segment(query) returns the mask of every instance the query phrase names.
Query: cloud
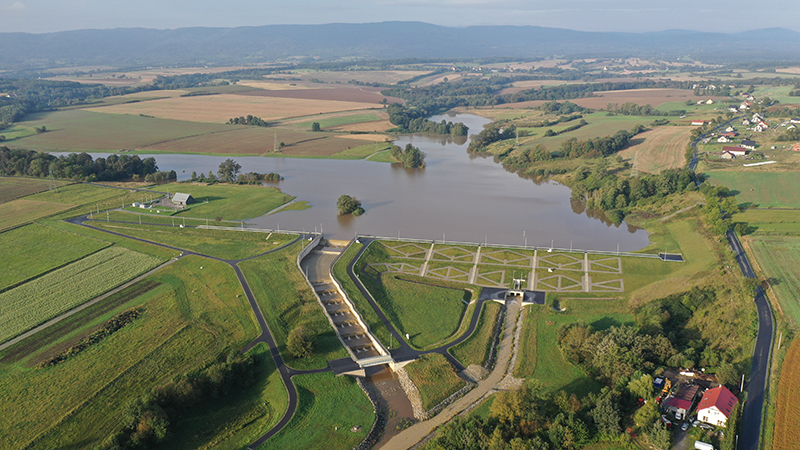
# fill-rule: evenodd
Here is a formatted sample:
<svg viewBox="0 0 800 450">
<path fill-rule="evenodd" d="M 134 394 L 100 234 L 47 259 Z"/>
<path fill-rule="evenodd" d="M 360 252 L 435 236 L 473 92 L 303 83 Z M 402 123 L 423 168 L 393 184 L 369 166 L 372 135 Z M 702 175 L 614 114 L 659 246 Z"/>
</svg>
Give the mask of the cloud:
<svg viewBox="0 0 800 450">
<path fill-rule="evenodd" d="M 21 11 L 25 9 L 26 8 L 24 4 L 23 3 L 18 1 L 13 3 L 9 5 L 4 5 L 3 9 L 11 11 Z"/>
</svg>

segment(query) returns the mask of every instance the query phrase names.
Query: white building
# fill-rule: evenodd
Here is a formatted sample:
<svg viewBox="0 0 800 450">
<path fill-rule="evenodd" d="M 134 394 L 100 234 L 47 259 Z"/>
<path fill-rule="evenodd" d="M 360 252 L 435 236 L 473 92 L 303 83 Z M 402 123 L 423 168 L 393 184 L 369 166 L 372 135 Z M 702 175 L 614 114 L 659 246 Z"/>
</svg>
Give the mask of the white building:
<svg viewBox="0 0 800 450">
<path fill-rule="evenodd" d="M 705 392 L 697 408 L 697 416 L 698 420 L 715 426 L 726 426 L 727 421 L 730 416 L 734 406 L 738 403 L 738 399 L 724 386 L 719 386 Z"/>
</svg>

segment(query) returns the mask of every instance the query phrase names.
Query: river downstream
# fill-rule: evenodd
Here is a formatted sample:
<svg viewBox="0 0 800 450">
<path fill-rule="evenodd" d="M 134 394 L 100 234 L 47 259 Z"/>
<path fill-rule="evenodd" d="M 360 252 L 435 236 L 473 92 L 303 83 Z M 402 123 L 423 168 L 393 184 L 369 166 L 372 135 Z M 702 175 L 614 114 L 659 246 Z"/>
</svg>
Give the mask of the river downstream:
<svg viewBox="0 0 800 450">
<path fill-rule="evenodd" d="M 234 157 L 244 172 L 278 172 L 286 179 L 278 185 L 284 192 L 310 203 L 311 208 L 303 211 L 286 211 L 247 220 L 255 226 L 285 230 L 310 231 L 322 229 L 328 238 L 350 240 L 356 233 L 386 236 L 517 245 L 569 247 L 584 249 L 632 251 L 648 246 L 648 232 L 625 225 L 616 226 L 588 216 L 579 206 L 570 204 L 570 188 L 550 181 L 539 184 L 507 172 L 490 158 L 475 157 L 466 153 L 467 144 L 430 136 L 404 135 L 394 142 L 401 147 L 410 142 L 427 154 L 425 169 L 407 170 L 390 164 L 359 160 L 335 160 L 250 157 Z M 175 170 L 180 180 L 188 179 L 193 171 L 207 173 L 216 170 L 225 157 L 164 154 L 154 155 L 160 170 Z M 360 199 L 367 213 L 360 217 L 337 217 L 336 202 L 343 193 Z M 489 120 L 469 113 L 455 116 L 436 116 L 430 120 L 462 121 L 469 127 L 471 135 L 479 132 Z"/>
</svg>

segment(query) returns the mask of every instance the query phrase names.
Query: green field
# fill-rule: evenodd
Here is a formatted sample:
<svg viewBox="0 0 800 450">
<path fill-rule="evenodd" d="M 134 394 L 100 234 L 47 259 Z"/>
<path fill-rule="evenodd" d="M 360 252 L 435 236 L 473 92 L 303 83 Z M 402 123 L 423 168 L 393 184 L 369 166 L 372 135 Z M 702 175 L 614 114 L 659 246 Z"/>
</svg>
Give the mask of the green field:
<svg viewBox="0 0 800 450">
<path fill-rule="evenodd" d="M 488 358 L 492 341 L 494 326 L 498 315 L 501 309 L 501 304 L 492 301 L 484 303 L 477 327 L 470 337 L 460 344 L 450 349 L 449 352 L 461 362 L 465 367 L 473 364 L 478 365 L 483 365 Z"/>
<path fill-rule="evenodd" d="M 465 382 L 457 376 L 453 368 L 443 355 L 436 353 L 431 353 L 422 356 L 412 363 L 404 367 L 419 391 L 421 396 L 424 409 L 429 410 L 466 385 Z"/>
<path fill-rule="evenodd" d="M 75 183 L 55 190 L 42 192 L 22 199 L 29 200 L 64 204 L 65 212 L 52 217 L 62 219 L 87 214 L 93 211 L 117 208 L 134 201 L 140 201 L 142 196 L 141 192 L 131 192 L 127 190 L 93 185 L 86 183 Z"/>
<path fill-rule="evenodd" d="M 286 248 L 271 254 L 241 262 L 239 266 L 247 279 L 249 284 L 281 352 L 288 365 L 300 369 L 323 368 L 327 366 L 327 361 L 348 356 L 330 325 L 325 314 L 296 264 L 296 256 L 306 242 L 301 241 Z M 301 359 L 294 359 L 286 349 L 287 338 L 292 329 L 302 325 L 310 329 L 314 337 L 314 351 L 311 356 Z"/>
<path fill-rule="evenodd" d="M 551 127 L 533 128 L 529 129 L 530 137 L 520 140 L 521 147 L 528 148 L 533 148 L 540 144 L 552 151 L 558 150 L 562 142 L 572 138 L 582 140 L 613 135 L 618 131 L 623 129 L 629 131 L 637 124 L 646 125 L 653 121 L 653 117 L 628 116 L 620 115 L 608 116 L 605 111 L 583 115 L 588 124 L 576 130 L 550 137 L 543 137 L 544 133 Z M 554 131 L 565 128 L 573 124 L 572 121 L 568 124 L 560 124 L 553 127 Z M 492 152 L 492 146 L 488 150 Z"/>
<path fill-rule="evenodd" d="M 82 313 L 71 329 L 62 330 L 65 334 L 54 333 L 42 340 L 31 337 L 40 347 L 29 347 L 27 340 L 20 343 L 30 355 L 12 362 L 0 361 L 0 401 L 8 407 L 0 417 L 0 433 L 8 448 L 92 448 L 120 427 L 124 408 L 129 401 L 170 380 L 176 375 L 204 367 L 228 350 L 241 348 L 259 333 L 246 298 L 231 295 L 242 290 L 233 272 L 226 264 L 189 255 L 147 279 L 157 283 L 154 289 L 116 301 L 116 309 L 95 315 L 92 310 L 105 306 L 100 302 Z M 225 403 L 199 403 L 192 414 L 208 409 L 210 421 L 204 424 L 207 431 L 191 438 L 203 443 L 192 448 L 199 448 L 227 438 L 233 430 L 226 430 L 225 426 L 256 420 L 255 427 L 245 429 L 247 440 L 282 416 L 286 406 L 285 392 L 279 379 L 267 364 L 255 389 L 245 392 L 251 396 L 251 407 L 228 408 L 230 416 L 213 415 L 213 409 Z M 67 348 L 113 314 L 134 306 L 144 307 L 144 316 L 98 343 L 57 365 L 43 369 L 35 367 L 37 363 Z"/>
<path fill-rule="evenodd" d="M 118 233 L 193 251 L 205 255 L 231 260 L 237 260 L 250 257 L 273 250 L 297 237 L 296 235 L 254 232 L 246 232 L 235 230 L 223 230 L 192 228 L 184 228 L 168 226 L 109 223 L 99 220 L 87 222 L 91 225 Z"/>
<path fill-rule="evenodd" d="M 763 208 L 773 208 L 777 207 L 790 208 L 800 208 L 800 192 L 797 188 L 798 174 L 794 172 L 765 172 L 761 173 L 749 172 L 737 172 L 711 171 L 706 173 L 710 183 L 725 186 L 735 192 L 737 200 L 742 203 Z"/>
<path fill-rule="evenodd" d="M 173 183 L 159 187 L 170 192 L 182 192 L 191 194 L 197 203 L 178 213 L 176 218 L 184 215 L 188 217 L 229 220 L 241 220 L 258 217 L 295 198 L 283 193 L 278 188 L 249 185 L 201 185 Z"/>
<path fill-rule="evenodd" d="M 462 290 L 453 289 L 399 279 L 390 274 L 385 274 L 378 280 L 362 274 L 361 279 L 386 315 L 401 335 L 409 335 L 408 343 L 414 348 L 425 349 L 443 345 L 458 329 L 466 308 L 465 295 L 468 301 L 470 294 Z"/>
<path fill-rule="evenodd" d="M 733 222 L 743 222 L 755 228 L 754 235 L 785 235 L 796 236 L 800 235 L 800 210 L 790 210 L 748 209 L 733 216 Z"/>
<path fill-rule="evenodd" d="M 292 379 L 298 388 L 299 400 L 298 408 L 290 423 L 282 430 L 263 444 L 259 449 L 268 449 L 285 450 L 294 449 L 301 450 L 313 448 L 340 449 L 353 448 L 365 438 L 375 419 L 372 404 L 358 386 L 353 378 L 345 376 L 338 377 L 329 372 L 298 376 Z"/>
<path fill-rule="evenodd" d="M 160 261 L 156 258 L 119 247 L 112 247 L 100 251 L 10 290 L 0 293 L 0 342 L 3 342 L 49 319 L 91 299 L 158 265 Z"/>
<path fill-rule="evenodd" d="M 795 326 L 800 326 L 800 238 L 796 237 L 776 236 L 758 236 L 749 240 L 750 246 L 759 265 L 775 293 L 781 309 L 786 316 L 793 322 Z"/>
<path fill-rule="evenodd" d="M 212 221 L 209 219 L 198 219 L 182 216 L 178 217 L 168 216 L 159 216 L 155 214 L 137 214 L 138 211 L 125 212 L 121 211 L 109 211 L 92 217 L 99 221 L 114 221 L 134 223 L 138 223 L 154 225 L 160 225 L 181 226 L 179 225 L 192 226 L 209 225 L 227 227 L 241 227 L 242 221 Z"/>
<path fill-rule="evenodd" d="M 48 189 L 52 187 L 63 186 L 69 182 L 61 181 L 53 181 L 45 179 L 30 178 L 12 177 L 0 176 L 0 204 L 11 200 L 40 192 Z"/>
<path fill-rule="evenodd" d="M 66 210 L 72 209 L 72 205 L 66 205 L 58 203 L 31 200 L 28 198 L 21 198 L 0 204 L 0 231 L 10 228 L 28 223 L 41 218 L 53 215 Z"/>
<path fill-rule="evenodd" d="M 11 286 L 80 258 L 110 245 L 108 242 L 92 239 L 57 229 L 34 223 L 2 233 L 0 233 L 0 246 L 3 250 L 3 255 L 0 259 L 0 291 L 4 290 Z M 54 251 L 53 242 L 58 242 L 58 251 Z"/>
<path fill-rule="evenodd" d="M 4 136 L 4 140 L 0 140 L 5 146 L 9 143 L 8 141 L 25 137 L 30 136 L 36 134 L 36 130 L 32 127 L 28 127 L 15 125 L 9 127 L 0 129 L 0 136 Z"/>
<path fill-rule="evenodd" d="M 13 144 L 30 150 L 51 151 L 107 151 L 114 152 L 119 150 L 139 148 L 156 143 L 216 132 L 232 131 L 232 127 L 222 124 L 199 123 L 128 115 L 99 113 L 83 110 L 67 110 L 32 114 L 19 125 L 26 127 L 46 126 L 48 131 L 41 134 L 36 134 L 16 140 Z"/>
<path fill-rule="evenodd" d="M 520 377 L 532 377 L 542 382 L 549 391 L 566 390 L 569 394 L 574 393 L 581 397 L 600 388 L 600 383 L 588 376 L 579 368 L 565 360 L 558 346 L 556 335 L 558 328 L 565 324 L 583 321 L 591 325 L 596 329 L 605 329 L 615 325 L 633 325 L 633 317 L 628 313 L 624 301 L 616 300 L 577 299 L 573 300 L 562 300 L 561 306 L 567 310 L 563 312 L 555 312 L 548 306 L 533 306 L 525 312 L 522 345 L 518 363 L 514 375 Z"/>
</svg>

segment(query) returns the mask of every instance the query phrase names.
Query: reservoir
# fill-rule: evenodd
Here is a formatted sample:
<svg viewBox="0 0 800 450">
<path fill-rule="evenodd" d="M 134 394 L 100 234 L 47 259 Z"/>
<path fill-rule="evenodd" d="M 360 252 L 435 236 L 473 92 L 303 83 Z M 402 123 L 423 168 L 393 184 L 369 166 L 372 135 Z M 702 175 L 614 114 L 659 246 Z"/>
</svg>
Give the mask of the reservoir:
<svg viewBox="0 0 800 450">
<path fill-rule="evenodd" d="M 357 233 L 380 236 L 547 247 L 616 251 L 632 251 L 648 246 L 648 232 L 625 225 L 617 226 L 590 216 L 581 207 L 570 202 L 570 188 L 551 181 L 537 183 L 508 172 L 493 159 L 467 154 L 467 142 L 458 143 L 449 138 L 415 135 L 402 135 L 394 143 L 402 147 L 411 143 L 426 153 L 426 168 L 410 170 L 391 164 L 359 160 L 336 160 L 259 157 L 234 157 L 244 172 L 277 172 L 286 179 L 277 185 L 286 193 L 310 204 L 311 208 L 300 211 L 286 211 L 247 220 L 256 227 L 302 231 L 322 230 L 327 238 L 349 240 Z M 179 180 L 189 179 L 192 172 L 215 173 L 225 157 L 190 155 L 162 154 L 154 156 L 160 170 L 176 170 Z M 341 194 L 352 195 L 361 201 L 367 213 L 359 217 L 337 217 L 336 202 Z M 460 114 L 449 116 L 433 116 L 432 121 L 446 120 L 465 123 L 472 134 L 477 134 L 489 120 L 476 115 Z M 191 185 L 184 190 L 191 194 Z"/>
</svg>

